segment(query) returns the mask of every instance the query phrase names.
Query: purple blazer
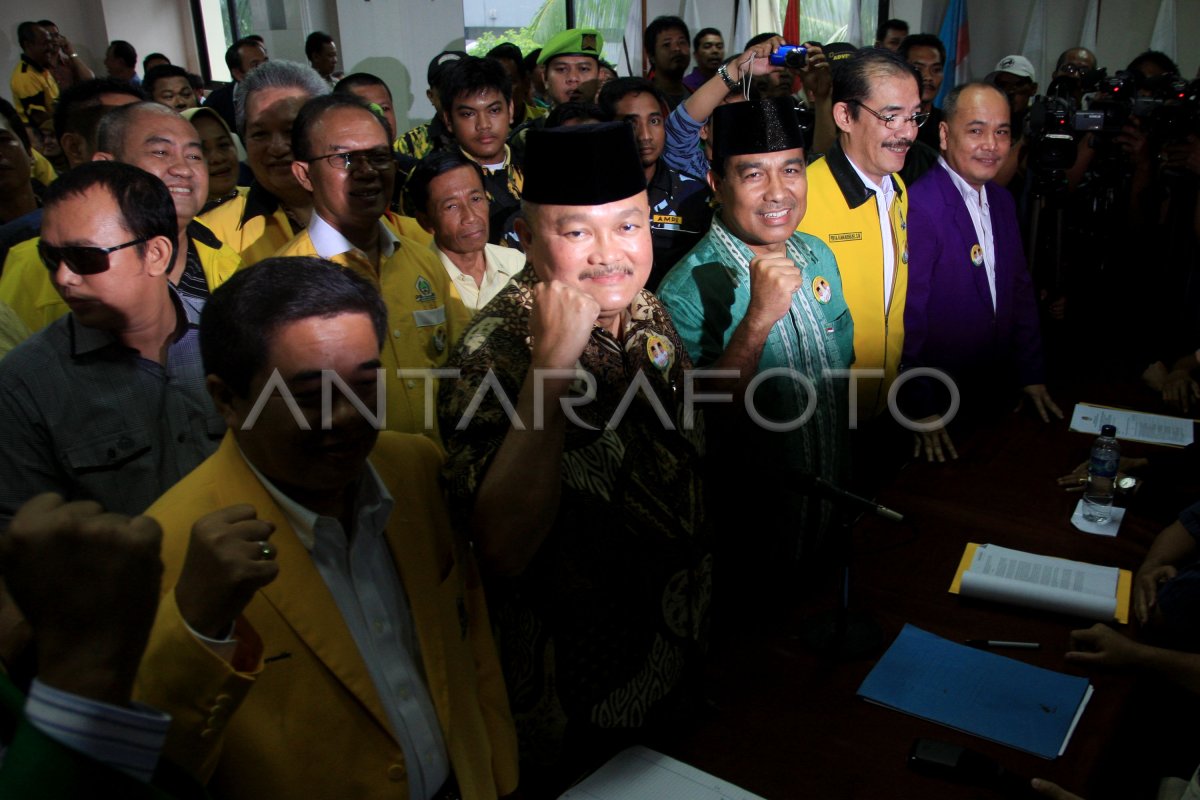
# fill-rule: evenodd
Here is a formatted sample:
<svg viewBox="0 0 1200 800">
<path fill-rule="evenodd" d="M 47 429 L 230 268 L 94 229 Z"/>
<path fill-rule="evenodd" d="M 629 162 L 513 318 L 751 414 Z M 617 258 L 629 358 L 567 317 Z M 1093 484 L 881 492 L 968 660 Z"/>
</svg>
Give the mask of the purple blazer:
<svg viewBox="0 0 1200 800">
<path fill-rule="evenodd" d="M 1037 305 L 1033 284 L 1027 267 L 1014 202 L 1007 190 L 991 182 L 986 185 L 996 252 L 996 304 L 993 310 L 985 266 L 972 263 L 971 250 L 979 242 L 967 206 L 947 171 L 938 163 L 910 187 L 908 225 L 909 258 L 902 368 L 937 367 L 966 383 L 963 389 L 986 390 L 995 395 L 1045 380 Z"/>
</svg>

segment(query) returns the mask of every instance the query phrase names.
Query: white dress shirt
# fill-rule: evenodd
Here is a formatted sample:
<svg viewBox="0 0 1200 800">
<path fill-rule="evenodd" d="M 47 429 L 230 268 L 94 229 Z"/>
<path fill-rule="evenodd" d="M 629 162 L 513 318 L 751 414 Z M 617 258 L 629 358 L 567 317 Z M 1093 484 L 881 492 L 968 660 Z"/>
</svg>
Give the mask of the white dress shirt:
<svg viewBox="0 0 1200 800">
<path fill-rule="evenodd" d="M 397 739 L 405 753 L 410 797 L 429 800 L 451 776 L 449 758 L 437 714 L 425 681 L 411 609 L 384 534 L 394 501 L 370 463 L 357 491 L 355 529 L 347 533 L 338 519 L 317 514 L 283 494 L 247 460 L 249 466 L 284 512 L 333 597 L 365 663 Z"/>
<path fill-rule="evenodd" d="M 875 195 L 883 249 L 883 297 L 885 313 L 889 310 L 894 291 L 895 273 L 895 239 L 891 230 L 890 209 L 896 195 L 891 175 L 883 176 L 882 184 L 875 184 L 847 155 L 847 160 L 863 182 Z"/>
<path fill-rule="evenodd" d="M 429 245 L 447 271 L 463 302 L 473 312 L 477 312 L 507 285 L 508 281 L 522 270 L 527 262 L 525 254 L 515 249 L 489 244 L 484 245 L 485 271 L 482 283 L 478 284 L 472 276 L 462 272 L 446 253 L 438 246 L 436 240 Z"/>
<path fill-rule="evenodd" d="M 938 164 L 949 173 L 952 181 L 965 202 L 974 227 L 977 243 L 981 245 L 983 265 L 975 265 L 985 267 L 994 311 L 996 307 L 996 278 L 995 271 L 996 265 L 995 246 L 986 189 L 977 190 L 950 167 L 943 157 L 939 156 Z"/>
</svg>

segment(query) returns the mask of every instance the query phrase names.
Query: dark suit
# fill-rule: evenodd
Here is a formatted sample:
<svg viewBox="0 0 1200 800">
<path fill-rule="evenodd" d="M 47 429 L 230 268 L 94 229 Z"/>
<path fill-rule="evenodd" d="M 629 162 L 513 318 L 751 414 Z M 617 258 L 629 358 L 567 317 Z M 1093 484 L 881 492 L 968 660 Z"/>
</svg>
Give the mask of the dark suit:
<svg viewBox="0 0 1200 800">
<path fill-rule="evenodd" d="M 963 394 L 962 411 L 970 415 L 1007 402 L 1014 388 L 1045 382 L 1036 297 L 1024 254 L 1014 203 L 1009 192 L 991 182 L 986 187 L 995 251 L 996 300 L 993 306 L 985 265 L 972 263 L 972 247 L 983 244 L 977 235 L 965 201 L 946 169 L 936 165 L 911 187 L 908 223 L 909 267 L 902 368 L 933 367 L 944 370 L 956 379 Z M 902 396 L 907 414 L 924 416 L 942 410 L 933 383 L 913 381 Z"/>
</svg>

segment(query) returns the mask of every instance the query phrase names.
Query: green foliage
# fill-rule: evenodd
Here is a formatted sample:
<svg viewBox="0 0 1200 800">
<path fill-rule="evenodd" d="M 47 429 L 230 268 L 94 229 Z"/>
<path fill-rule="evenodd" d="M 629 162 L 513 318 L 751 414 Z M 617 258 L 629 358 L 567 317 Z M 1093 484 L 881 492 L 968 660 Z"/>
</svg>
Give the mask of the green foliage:
<svg viewBox="0 0 1200 800">
<path fill-rule="evenodd" d="M 470 55 L 483 56 L 497 44 L 507 41 L 517 45 L 524 55 L 540 47 L 546 41 L 566 28 L 565 0 L 546 0 L 528 25 L 518 30 L 507 30 L 500 34 L 485 32 L 467 49 Z M 577 27 L 594 27 L 600 30 L 607 43 L 619 43 L 623 35 L 632 0 L 575 0 Z"/>
<path fill-rule="evenodd" d="M 495 46 L 504 42 L 510 42 L 520 47 L 523 56 L 540 47 L 541 43 L 534 39 L 532 26 L 517 30 L 509 29 L 500 34 L 485 32 L 466 50 L 470 55 L 482 57 Z"/>
</svg>

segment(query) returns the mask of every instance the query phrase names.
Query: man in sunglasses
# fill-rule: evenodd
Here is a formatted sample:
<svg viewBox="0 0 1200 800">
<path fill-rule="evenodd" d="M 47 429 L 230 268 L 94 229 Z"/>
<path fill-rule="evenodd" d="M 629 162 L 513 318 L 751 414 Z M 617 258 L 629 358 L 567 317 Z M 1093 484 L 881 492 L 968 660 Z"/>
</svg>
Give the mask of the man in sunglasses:
<svg viewBox="0 0 1200 800">
<path fill-rule="evenodd" d="M 177 221 L 177 232 L 169 278 L 186 301 L 200 308 L 209 294 L 243 265 L 241 258 L 195 218 L 208 196 L 208 177 L 197 129 L 174 110 L 153 102 L 138 102 L 108 110 L 100 121 L 95 159 L 117 161 L 137 166 L 158 177 L 167 187 Z M 11 252 L 0 280 L 0 300 L 12 306 L 32 330 L 38 330 L 67 313 L 69 306 L 56 291 L 33 246 Z"/>
<path fill-rule="evenodd" d="M 428 247 L 428 233 L 422 242 L 408 236 L 407 226 L 416 221 L 388 211 L 396 174 L 391 145 L 393 137 L 386 121 L 356 96 L 336 94 L 310 99 L 297 113 L 292 129 L 293 172 L 298 183 L 312 194 L 314 213 L 308 226 L 276 254 L 282 256 L 319 256 L 351 269 L 371 281 L 380 291 L 388 308 L 389 332 L 381 360 L 387 372 L 386 428 L 437 437 L 432 401 L 437 384 L 433 374 L 400 374 L 398 370 L 434 370 L 445 365 L 452 345 L 471 319 L 444 267 Z"/>
<path fill-rule="evenodd" d="M 176 257 L 178 221 L 169 190 L 159 178 L 133 166 L 115 162 L 91 162 L 67 173 L 48 188 L 39 250 L 43 271 L 70 311 L 8 354 L 0 364 L 0 503 L 0 528 L 5 528 L 22 503 L 40 492 L 55 491 L 69 500 L 95 500 L 111 511 L 136 515 L 214 451 L 226 425 L 207 397 L 198 346 L 198 310 L 183 300 L 168 278 Z"/>
<path fill-rule="evenodd" d="M 867 48 L 841 63 L 833 75 L 832 96 L 834 122 L 838 130 L 837 141 L 826 156 L 810 165 L 808 176 L 808 211 L 798 229 L 820 239 L 832 249 L 840 269 L 845 298 L 853 318 L 855 370 L 875 370 L 851 381 L 851 407 L 862 422 L 880 416 L 887 407 L 888 388 L 897 375 L 903 342 L 903 325 L 908 263 L 907 198 L 903 181 L 897 175 L 927 115 L 921 112 L 920 81 L 916 72 L 896 54 L 884 49 Z"/>
</svg>

